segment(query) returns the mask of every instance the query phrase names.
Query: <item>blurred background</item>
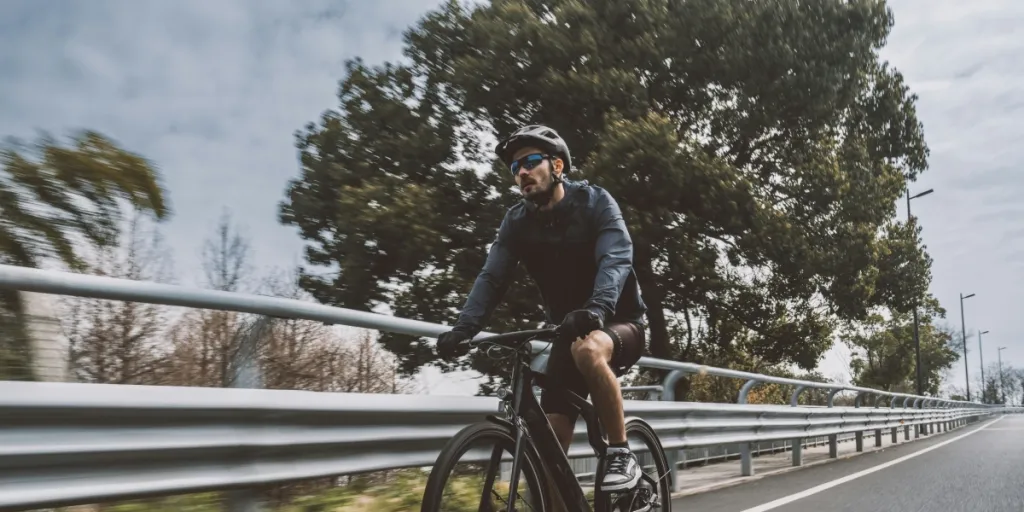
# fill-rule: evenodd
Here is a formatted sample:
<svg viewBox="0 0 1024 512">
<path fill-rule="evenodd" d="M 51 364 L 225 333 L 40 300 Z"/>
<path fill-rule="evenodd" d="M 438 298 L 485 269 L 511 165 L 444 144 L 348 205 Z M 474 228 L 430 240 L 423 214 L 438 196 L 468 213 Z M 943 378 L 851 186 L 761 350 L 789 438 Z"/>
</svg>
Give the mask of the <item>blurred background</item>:
<svg viewBox="0 0 1024 512">
<path fill-rule="evenodd" d="M 650 356 L 770 374 L 915 393 L 913 313 L 917 309 L 924 392 L 963 400 L 968 379 L 975 400 L 1019 404 L 1024 398 L 1020 311 L 1024 217 L 1019 115 L 1023 41 L 1012 34 L 1024 20 L 1024 4 L 1007 0 L 981 3 L 929 0 L 781 2 L 633 0 L 444 2 L 422 0 L 262 2 L 45 2 L 10 0 L 0 3 L 0 233 L 0 263 L 276 296 L 442 323 L 453 323 L 507 208 L 520 198 L 513 181 L 492 155 L 493 142 L 526 122 L 554 126 L 569 142 L 579 178 L 608 189 L 622 206 L 637 249 L 635 264 L 649 315 Z M 3 291 L 0 295 L 0 379 L 199 387 L 231 387 L 240 343 L 255 329 L 256 318 L 243 314 Z M 506 377 L 484 356 L 449 364 L 433 360 L 432 340 L 304 321 L 279 321 L 261 335 L 256 357 L 267 388 L 360 393 L 489 395 Z M 396 471 L 281 488 L 271 493 L 279 510 L 329 510 L 328 506 L 405 510 L 422 485 L 422 475 Z M 493 332 L 536 324 L 544 316 L 532 284 L 522 273 L 487 328 Z M 680 381 L 677 400 L 734 401 L 740 382 L 697 375 Z M 219 494 L 105 506 L 103 510 L 204 510 Z M 765 385 L 750 396 L 753 403 L 784 403 L 784 391 Z M 633 386 L 659 382 L 662 375 L 638 369 L 625 378 Z"/>
</svg>

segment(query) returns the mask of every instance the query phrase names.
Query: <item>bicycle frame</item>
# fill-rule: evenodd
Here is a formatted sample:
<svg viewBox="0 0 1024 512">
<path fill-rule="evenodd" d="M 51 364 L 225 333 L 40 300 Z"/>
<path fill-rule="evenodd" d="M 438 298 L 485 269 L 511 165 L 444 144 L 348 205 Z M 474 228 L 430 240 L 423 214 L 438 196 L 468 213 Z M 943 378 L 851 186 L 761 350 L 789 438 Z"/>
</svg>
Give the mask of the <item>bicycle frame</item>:
<svg viewBox="0 0 1024 512">
<path fill-rule="evenodd" d="M 568 509 L 578 512 L 594 512 L 591 507 L 550 424 L 533 391 L 533 382 L 544 383 L 545 375 L 532 370 L 520 354 L 516 357 L 512 375 L 512 394 L 503 398 L 506 418 L 515 430 L 515 451 L 513 455 L 512 478 L 510 485 L 510 494 L 507 511 L 511 512 L 515 504 L 520 465 L 523 455 L 523 435 L 529 435 L 546 469 L 557 487 L 563 503 Z M 603 494 L 598 485 L 604 474 L 604 455 L 608 446 L 601 433 L 599 420 L 593 405 L 571 391 L 563 389 L 553 390 L 545 389 L 545 393 L 562 393 L 579 411 L 587 426 L 589 444 L 593 447 L 598 459 L 598 466 L 595 478 L 595 504 L 603 503 Z M 492 473 L 488 471 L 489 485 Z M 496 461 L 492 458 L 492 470 Z M 598 512 L 604 507 L 597 505 Z"/>
</svg>

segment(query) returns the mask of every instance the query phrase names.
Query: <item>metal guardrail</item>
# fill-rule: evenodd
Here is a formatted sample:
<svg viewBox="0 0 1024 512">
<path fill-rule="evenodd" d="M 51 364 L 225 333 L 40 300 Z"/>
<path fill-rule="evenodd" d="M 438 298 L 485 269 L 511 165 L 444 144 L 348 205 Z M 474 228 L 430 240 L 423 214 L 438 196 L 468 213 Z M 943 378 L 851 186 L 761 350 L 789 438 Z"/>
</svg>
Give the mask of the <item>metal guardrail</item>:
<svg viewBox="0 0 1024 512">
<path fill-rule="evenodd" d="M 0 507 L 48 506 L 214 489 L 227 489 L 376 470 L 430 465 L 443 445 L 459 428 L 497 410 L 495 398 L 341 394 L 267 390 L 40 383 L 0 383 L 0 414 L 17 420 L 0 432 Z M 895 437 L 902 426 L 906 440 L 913 425 L 916 436 L 951 428 L 1004 410 L 990 406 L 827 383 L 805 381 L 644 357 L 639 366 L 670 370 L 661 386 L 645 386 L 632 389 L 660 394 L 661 401 L 626 401 L 625 412 L 645 418 L 654 426 L 666 449 L 675 474 L 680 449 L 728 444 L 740 445 L 742 474 L 753 475 L 752 443 L 792 439 L 794 465 L 800 465 L 802 440 L 826 435 L 834 458 L 838 435 L 853 433 L 861 450 L 864 432 L 873 430 L 878 443 L 885 428 Z M 433 338 L 449 328 L 441 325 L 287 299 L 0 265 L 0 287 L 25 291 L 261 314 L 264 322 L 277 318 L 302 319 Z M 675 382 L 689 373 L 744 379 L 737 405 L 674 402 Z M 790 406 L 746 404 L 749 390 L 765 383 L 794 386 Z M 807 389 L 828 390 L 828 407 L 799 407 L 798 396 Z M 592 456 L 580 424 L 571 457 Z M 836 393 L 856 392 L 854 407 L 833 406 Z M 249 375 L 239 386 L 257 387 L 259 379 Z M 257 340 L 247 339 L 239 353 L 252 355 L 251 344 Z M 239 367 L 252 373 L 251 361 Z"/>
<path fill-rule="evenodd" d="M 43 293 L 228 311 L 256 314 L 276 318 L 302 319 L 430 338 L 435 338 L 451 327 L 432 323 L 284 298 L 191 288 L 173 285 L 4 265 L 0 265 L 0 288 Z M 649 357 L 641 357 L 638 366 L 670 371 L 661 386 L 662 400 L 674 401 L 674 384 L 687 374 L 701 374 L 747 380 L 739 396 L 739 403 L 746 403 L 748 391 L 759 384 L 777 384 L 797 387 L 793 400 L 806 389 L 822 389 L 830 392 L 830 401 L 838 392 L 856 392 L 859 399 L 864 396 L 886 397 L 905 406 L 920 407 L 932 404 L 953 407 L 960 407 L 981 404 L 882 391 L 868 388 L 784 378 Z M 541 352 L 549 343 L 534 342 L 534 351 Z M 544 364 L 546 355 L 541 353 L 538 364 Z M 481 336 L 495 334 L 482 331 Z"/>
<path fill-rule="evenodd" d="M 85 384 L 0 382 L 0 415 L 9 419 L 0 433 L 0 508 L 48 507 L 210 490 L 244 488 L 376 470 L 430 466 L 444 445 L 460 428 L 498 410 L 497 398 L 325 393 L 298 391 Z M 998 409 L 819 408 L 626 400 L 625 412 L 650 421 L 667 450 L 737 443 L 746 443 L 888 429 L 903 428 L 909 439 L 909 425 L 929 425 L 940 430 L 964 425 L 969 419 L 991 415 Z M 570 453 L 572 457 L 593 456 L 581 429 Z"/>
</svg>

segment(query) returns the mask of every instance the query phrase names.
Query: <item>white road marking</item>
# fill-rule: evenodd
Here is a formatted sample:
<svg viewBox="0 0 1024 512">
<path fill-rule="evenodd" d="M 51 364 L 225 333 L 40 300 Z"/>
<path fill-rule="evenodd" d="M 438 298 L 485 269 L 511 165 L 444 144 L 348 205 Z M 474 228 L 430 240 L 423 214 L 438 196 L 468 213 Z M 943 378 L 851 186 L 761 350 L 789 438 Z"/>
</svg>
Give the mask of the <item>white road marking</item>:
<svg viewBox="0 0 1024 512">
<path fill-rule="evenodd" d="M 743 512 L 764 512 L 775 509 L 781 506 L 818 493 L 831 488 L 892 466 L 962 439 L 987 428 L 1006 417 L 1001 417 L 979 428 L 956 437 L 893 460 L 811 488 L 795 494 L 788 496 L 742 511 Z"/>
</svg>

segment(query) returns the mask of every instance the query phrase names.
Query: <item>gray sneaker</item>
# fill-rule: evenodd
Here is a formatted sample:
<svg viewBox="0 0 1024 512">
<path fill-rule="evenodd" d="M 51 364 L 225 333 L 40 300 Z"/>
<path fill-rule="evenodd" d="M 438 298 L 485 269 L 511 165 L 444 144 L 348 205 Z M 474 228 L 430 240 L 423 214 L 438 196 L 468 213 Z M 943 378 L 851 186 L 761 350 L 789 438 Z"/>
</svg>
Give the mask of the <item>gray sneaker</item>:
<svg viewBox="0 0 1024 512">
<path fill-rule="evenodd" d="M 606 457 L 606 472 L 600 488 L 605 492 L 628 490 L 633 488 L 640 479 L 641 473 L 636 456 L 627 448 L 608 447 Z"/>
</svg>

